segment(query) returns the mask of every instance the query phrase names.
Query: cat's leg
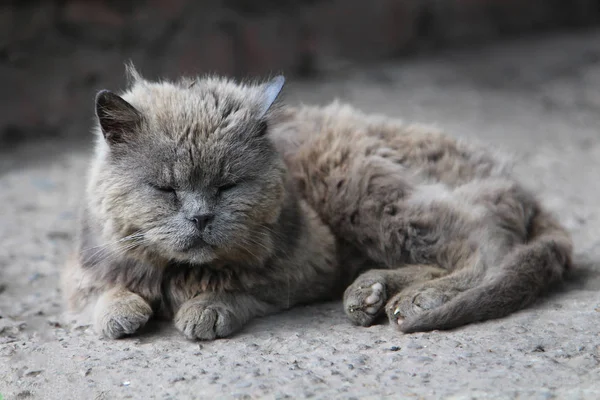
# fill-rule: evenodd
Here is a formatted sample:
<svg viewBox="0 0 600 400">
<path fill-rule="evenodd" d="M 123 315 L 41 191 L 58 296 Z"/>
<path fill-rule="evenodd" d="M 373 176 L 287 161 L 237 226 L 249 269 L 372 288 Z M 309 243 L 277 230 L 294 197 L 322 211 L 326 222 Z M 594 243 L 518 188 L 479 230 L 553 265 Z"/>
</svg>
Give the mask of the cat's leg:
<svg viewBox="0 0 600 400">
<path fill-rule="evenodd" d="M 250 319 L 276 311 L 276 307 L 260 300 L 251 295 L 242 293 L 219 293 L 207 292 L 199 295 L 189 300 L 182 305 L 177 312 L 174 319 L 175 326 L 189 339 L 213 340 L 211 339 L 226 337 L 242 328 Z"/>
<path fill-rule="evenodd" d="M 94 311 L 94 323 L 97 331 L 104 336 L 108 338 L 114 339 L 134 333 L 146 323 L 152 315 L 153 312 L 151 306 L 140 296 L 124 288 L 117 287 L 109 290 L 100 295 Z"/>
<path fill-rule="evenodd" d="M 389 297 L 393 296 L 401 290 L 413 284 L 420 282 L 428 281 L 445 275 L 448 272 L 435 266 L 419 265 L 409 265 L 404 267 L 392 270 L 384 269 L 380 269 L 370 270 L 360 275 L 346 290 L 344 294 L 344 309 L 350 320 L 356 324 L 364 326 L 368 326 L 372 324 L 378 316 L 382 314 L 385 305 Z"/>
<path fill-rule="evenodd" d="M 299 158 L 300 165 L 296 167 L 294 174 L 300 193 L 328 226 L 336 236 L 343 238 L 357 248 L 371 260 L 391 268 L 406 264 L 408 260 L 404 250 L 405 234 L 408 223 L 405 218 L 404 199 L 414 190 L 411 176 L 402 165 L 394 159 L 395 153 L 386 147 L 385 144 L 373 138 L 359 138 L 359 143 L 344 139 L 340 140 L 334 139 L 309 146 L 306 153 Z M 329 150 L 323 151 L 329 145 Z"/>
<path fill-rule="evenodd" d="M 445 276 L 425 282 L 416 283 L 402 290 L 394 296 L 391 296 L 385 307 L 385 311 L 390 321 L 395 324 L 401 324 L 405 318 L 413 317 L 424 311 L 439 307 L 453 298 L 460 293 L 477 286 L 480 282 L 483 276 L 483 270 L 474 266 L 470 266 L 453 272 Z"/>
<path fill-rule="evenodd" d="M 409 287 L 390 300 L 385 310 L 391 321 L 400 323 L 423 312 L 437 308 L 448 302 L 459 294 L 480 285 L 485 281 L 492 279 L 502 273 L 499 269 L 516 244 L 522 244 L 527 235 L 527 222 L 535 212 L 535 204 L 533 198 L 513 183 L 500 180 L 472 186 L 464 186 L 455 195 L 457 200 L 462 200 L 467 204 L 481 204 L 485 206 L 486 213 L 476 219 L 472 215 L 470 224 L 459 224 L 455 223 L 443 225 L 437 230 L 450 233 L 440 236 L 442 245 L 436 248 L 437 258 L 445 260 L 444 264 L 455 271 L 443 278 Z M 441 221 L 453 219 L 443 218 L 439 207 L 437 214 Z M 465 238 L 457 241 L 453 237 Z"/>
</svg>

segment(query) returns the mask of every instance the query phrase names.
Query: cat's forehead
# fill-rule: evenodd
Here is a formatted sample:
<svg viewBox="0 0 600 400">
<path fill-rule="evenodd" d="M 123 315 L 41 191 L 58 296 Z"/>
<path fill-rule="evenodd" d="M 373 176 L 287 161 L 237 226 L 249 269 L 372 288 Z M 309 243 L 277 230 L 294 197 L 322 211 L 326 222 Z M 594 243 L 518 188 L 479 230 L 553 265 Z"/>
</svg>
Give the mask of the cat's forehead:
<svg viewBox="0 0 600 400">
<path fill-rule="evenodd" d="M 243 160 L 256 160 L 260 164 L 264 150 L 262 142 L 258 140 L 247 140 L 250 131 L 256 129 L 258 120 L 254 99 L 253 88 L 240 86 L 226 82 L 212 81 L 205 82 L 149 83 L 135 87 L 123 97 L 144 115 L 145 122 L 139 135 L 145 154 L 150 154 L 159 176 L 172 176 L 177 182 L 182 182 L 193 176 L 201 181 L 214 181 L 224 174 L 237 174 L 243 167 Z"/>
<path fill-rule="evenodd" d="M 130 96 L 130 102 L 146 116 L 151 128 L 158 129 L 168 136 L 173 138 L 182 139 L 194 137 L 198 139 L 207 139 L 213 134 L 218 133 L 225 128 L 233 128 L 237 125 L 252 123 L 256 119 L 257 107 L 254 94 L 252 88 L 238 85 L 228 81 L 215 79 L 197 82 L 187 81 L 176 83 L 158 83 L 141 85 L 132 89 Z"/>
</svg>

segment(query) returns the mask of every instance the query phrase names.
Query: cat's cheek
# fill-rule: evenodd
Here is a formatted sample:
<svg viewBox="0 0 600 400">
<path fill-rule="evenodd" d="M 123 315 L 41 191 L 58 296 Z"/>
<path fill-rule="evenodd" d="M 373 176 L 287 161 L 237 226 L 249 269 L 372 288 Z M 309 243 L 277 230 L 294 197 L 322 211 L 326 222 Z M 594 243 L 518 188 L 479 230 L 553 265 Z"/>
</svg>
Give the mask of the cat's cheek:
<svg viewBox="0 0 600 400">
<path fill-rule="evenodd" d="M 279 216 L 281 212 L 281 207 L 279 206 L 275 207 L 272 207 L 271 209 L 272 211 L 267 215 L 266 222 L 269 224 L 274 224 L 279 218 Z"/>
<path fill-rule="evenodd" d="M 230 216 L 223 216 L 215 220 L 210 230 L 204 233 L 204 237 L 207 242 L 215 246 L 219 247 L 233 241 L 238 237 L 245 234 L 246 226 L 240 223 Z"/>
<path fill-rule="evenodd" d="M 259 209 L 262 211 L 259 217 L 262 221 L 266 223 L 271 224 L 275 223 L 279 218 L 283 206 L 284 198 L 284 190 L 282 186 L 278 186 L 275 188 L 269 190 L 270 197 L 265 201 L 261 204 L 257 205 L 257 209 Z"/>
</svg>

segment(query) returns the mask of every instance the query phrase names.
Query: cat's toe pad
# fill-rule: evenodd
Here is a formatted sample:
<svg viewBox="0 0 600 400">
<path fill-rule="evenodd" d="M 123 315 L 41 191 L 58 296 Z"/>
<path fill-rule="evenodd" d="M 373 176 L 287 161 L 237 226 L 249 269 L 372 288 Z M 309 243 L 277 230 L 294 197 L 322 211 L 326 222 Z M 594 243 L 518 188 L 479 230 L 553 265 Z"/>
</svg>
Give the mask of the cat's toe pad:
<svg viewBox="0 0 600 400">
<path fill-rule="evenodd" d="M 241 325 L 232 310 L 227 306 L 220 304 L 207 304 L 200 302 L 195 302 L 191 301 L 183 305 L 177 313 L 174 320 L 177 328 L 189 339 L 211 340 L 217 338 L 228 336 L 238 329 Z"/>
<path fill-rule="evenodd" d="M 368 313 L 373 315 L 378 313 L 381 307 L 380 306 L 382 301 L 383 287 L 382 283 L 376 283 L 372 285 L 371 284 L 370 289 L 372 292 L 366 299 L 365 297 L 364 303 L 367 307 L 363 310 Z"/>
<path fill-rule="evenodd" d="M 380 313 L 383 308 L 386 296 L 384 285 L 378 281 L 369 285 L 351 285 L 346 291 L 344 298 L 344 304 L 346 313 L 351 320 L 357 324 L 365 326 L 369 326 Z"/>
</svg>

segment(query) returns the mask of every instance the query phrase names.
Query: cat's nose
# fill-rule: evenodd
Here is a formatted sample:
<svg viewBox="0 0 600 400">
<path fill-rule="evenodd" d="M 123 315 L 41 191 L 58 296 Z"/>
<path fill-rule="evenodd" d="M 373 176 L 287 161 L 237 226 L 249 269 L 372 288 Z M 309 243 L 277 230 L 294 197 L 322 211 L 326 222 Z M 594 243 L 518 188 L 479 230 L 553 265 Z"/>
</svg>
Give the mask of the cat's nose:
<svg viewBox="0 0 600 400">
<path fill-rule="evenodd" d="M 190 219 L 196 226 L 199 231 L 204 231 L 204 230 L 209 223 L 214 219 L 214 214 L 203 214 L 201 215 L 196 215 L 190 218 Z"/>
</svg>

